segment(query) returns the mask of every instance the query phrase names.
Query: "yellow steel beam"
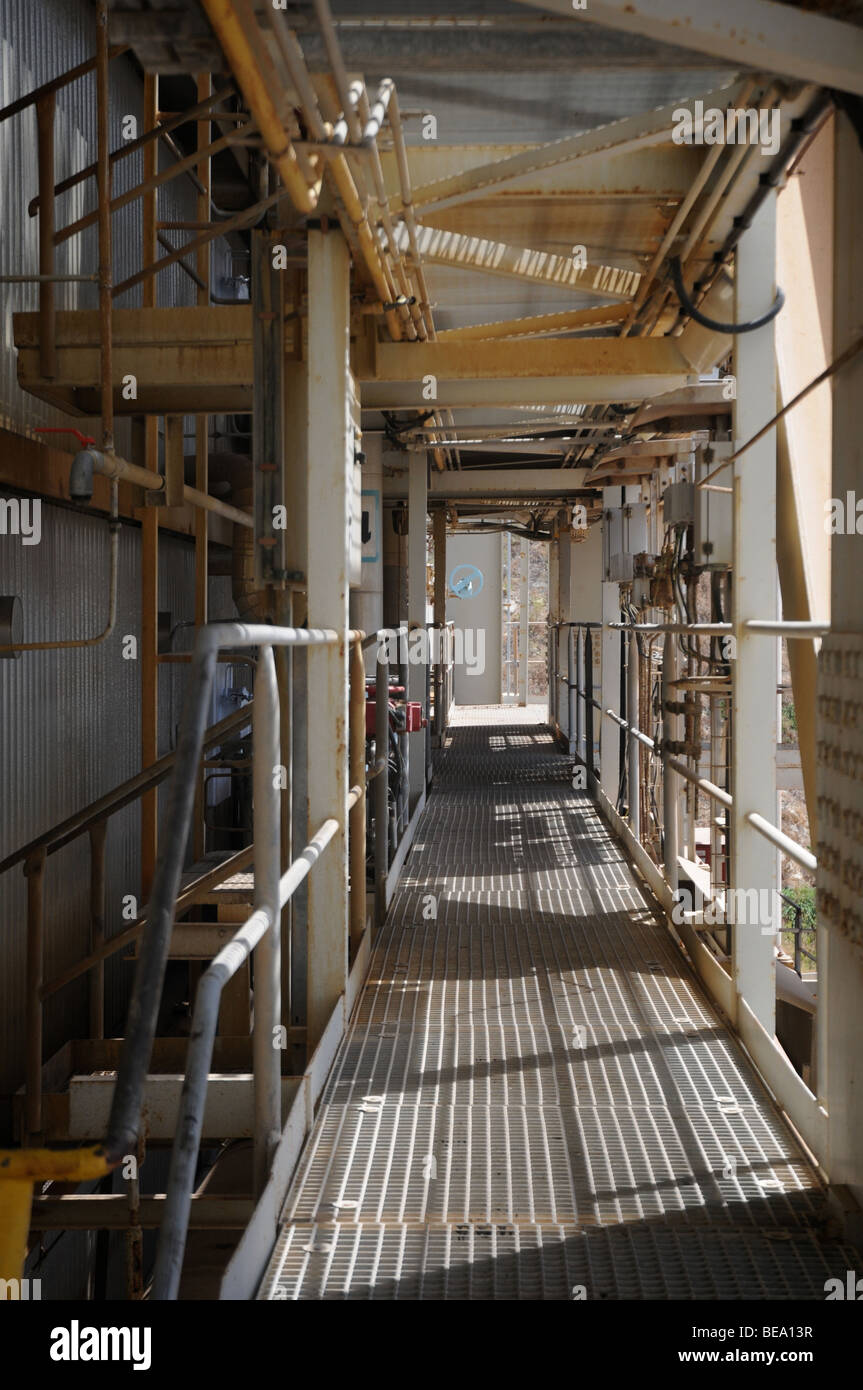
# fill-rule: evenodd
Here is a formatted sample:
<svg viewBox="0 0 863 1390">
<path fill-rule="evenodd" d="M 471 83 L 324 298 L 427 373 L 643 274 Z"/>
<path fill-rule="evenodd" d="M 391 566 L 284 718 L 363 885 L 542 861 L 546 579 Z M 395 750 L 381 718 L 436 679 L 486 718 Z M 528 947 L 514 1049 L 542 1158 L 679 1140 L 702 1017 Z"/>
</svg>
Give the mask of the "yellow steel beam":
<svg viewBox="0 0 863 1390">
<path fill-rule="evenodd" d="M 249 108 L 256 120 L 268 152 L 282 178 L 287 192 L 299 212 L 312 213 L 317 205 L 319 187 L 310 187 L 303 176 L 296 154 L 276 104 L 275 95 L 281 88 L 275 69 L 265 52 L 254 51 L 247 27 L 234 0 L 202 0 L 202 5 L 242 91 Z"/>
<path fill-rule="evenodd" d="M 629 311 L 628 306 L 624 303 L 604 305 L 587 309 L 580 309 L 470 325 L 442 331 L 437 334 L 438 341 L 450 342 L 499 338 L 515 338 L 551 335 L 589 327 L 595 328 L 613 326 L 623 321 Z"/>
</svg>

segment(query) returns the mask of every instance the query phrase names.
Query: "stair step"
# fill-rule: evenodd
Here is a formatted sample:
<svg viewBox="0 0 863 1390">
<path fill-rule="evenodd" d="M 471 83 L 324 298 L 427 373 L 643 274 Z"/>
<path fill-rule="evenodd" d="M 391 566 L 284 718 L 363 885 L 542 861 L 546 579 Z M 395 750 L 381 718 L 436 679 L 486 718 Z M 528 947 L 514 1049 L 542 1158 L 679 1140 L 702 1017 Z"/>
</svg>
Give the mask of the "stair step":
<svg viewBox="0 0 863 1390">
<path fill-rule="evenodd" d="M 50 1143 L 80 1138 L 79 1126 L 91 1127 L 95 1122 L 85 1108 L 81 1119 L 81 1107 L 88 1091 L 99 1090 L 99 1113 L 107 1113 L 123 1043 L 122 1038 L 78 1039 L 70 1041 L 42 1066 L 43 1142 Z M 155 1104 L 169 1107 L 164 1115 L 156 1116 L 158 1133 L 151 1127 L 150 1137 L 155 1139 L 167 1130 L 170 1138 L 181 1083 L 185 1072 L 189 1041 L 187 1037 L 173 1036 L 154 1039 L 148 1084 L 168 1080 L 168 1087 L 150 1086 L 148 1097 Z M 248 1035 L 216 1037 L 211 1066 L 216 1080 L 243 1083 L 239 1088 L 228 1088 L 224 1100 L 227 1105 L 233 1095 L 248 1092 L 249 1099 L 242 1098 L 232 1126 L 239 1115 L 245 1123 L 251 1102 L 252 1037 Z M 13 1098 L 13 1117 L 16 1135 L 22 1131 L 25 1098 L 22 1088 Z M 305 1028 L 291 1026 L 288 1030 L 289 1041 L 301 1043 L 305 1040 Z M 229 1131 L 206 1136 L 219 1138 L 244 1137 L 248 1131 L 246 1127 L 236 1136 Z M 85 1136 L 97 1140 L 103 1139 L 107 1129 L 103 1123 L 101 1131 Z M 289 1094 L 300 1082 L 295 1078 L 285 1078 Z M 73 1116 L 73 1083 L 75 1087 L 75 1111 Z"/>
<path fill-rule="evenodd" d="M 51 1196 L 35 1196 L 32 1205 L 30 1228 L 34 1231 L 104 1229 L 128 1229 L 130 1224 L 129 1198 L 125 1193 Z M 254 1212 L 255 1204 L 251 1197 L 231 1195 L 203 1196 L 195 1195 L 192 1200 L 190 1215 L 190 1230 L 243 1230 Z M 146 1230 L 160 1227 L 164 1215 L 165 1193 L 140 1197 L 138 1209 L 138 1224 Z"/>
<path fill-rule="evenodd" d="M 174 924 L 167 958 L 174 960 L 212 960 L 237 932 L 238 924 L 234 922 L 184 921 Z M 126 955 L 125 959 L 135 959 L 139 955 L 140 939 L 133 944 Z"/>
<path fill-rule="evenodd" d="M 45 1118 L 50 1120 L 52 1132 L 43 1129 L 43 1137 L 49 1141 L 70 1140 L 84 1142 L 98 1141 L 106 1135 L 117 1074 L 104 1073 L 72 1076 L 65 1095 L 43 1099 L 66 1102 L 65 1106 L 44 1107 Z M 254 1076 L 250 1072 L 232 1075 L 212 1072 L 209 1077 L 202 1138 L 207 1141 L 252 1137 L 254 1125 Z M 148 1075 L 144 1088 L 142 1112 L 142 1132 L 149 1142 L 170 1141 L 175 1134 L 184 1073 Z M 287 1111 L 303 1078 L 282 1078 L 283 1114 Z M 65 1126 L 61 1117 L 63 1107 L 66 1111 Z"/>
</svg>

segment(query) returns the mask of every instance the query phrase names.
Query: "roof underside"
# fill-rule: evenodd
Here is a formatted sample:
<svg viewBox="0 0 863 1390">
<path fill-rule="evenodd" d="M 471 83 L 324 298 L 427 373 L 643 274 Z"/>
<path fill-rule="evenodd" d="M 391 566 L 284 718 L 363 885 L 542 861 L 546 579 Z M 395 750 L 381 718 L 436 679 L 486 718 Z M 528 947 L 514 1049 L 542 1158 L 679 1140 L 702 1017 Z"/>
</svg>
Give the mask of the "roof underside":
<svg viewBox="0 0 863 1390">
<path fill-rule="evenodd" d="M 394 78 L 403 119 L 424 268 L 438 335 L 488 324 L 492 335 L 516 336 L 520 329 L 507 321 L 609 307 L 618 317 L 608 323 L 525 325 L 524 353 L 531 352 L 532 334 L 657 336 L 682 328 L 678 302 L 669 284 L 667 257 L 683 250 L 687 284 L 695 285 L 721 254 L 732 225 L 777 154 L 754 144 L 744 152 L 672 143 L 667 119 L 664 134 L 651 133 L 655 110 L 704 97 L 711 104 L 779 105 L 783 149 L 794 117 L 810 109 L 818 89 L 643 37 L 584 21 L 584 12 L 547 13 L 532 3 L 474 0 L 441 12 L 422 0 L 334 0 L 331 7 L 347 73 L 364 78 L 371 101 L 382 78 Z M 178 14 L 178 0 L 117 0 L 112 7 L 112 39 L 130 43 L 143 66 L 164 74 L 226 69 L 224 57 L 197 0 L 189 0 Z M 606 431 L 585 446 L 575 439 L 495 451 L 493 438 L 448 455 L 447 466 L 465 467 L 590 464 L 630 433 L 640 401 L 624 400 L 586 407 L 563 392 L 561 401 L 533 413 L 544 422 L 560 415 Z M 287 5 L 284 18 L 297 37 L 318 92 L 334 91 L 330 66 L 311 2 Z M 453 410 L 446 420 L 463 439 L 474 427 L 512 426 L 513 437 L 532 412 L 497 408 Z M 586 154 L 576 148 L 558 161 L 548 146 L 607 126 L 609 149 Z M 464 172 L 535 153 L 535 166 L 503 179 L 493 171 L 475 187 L 464 187 Z M 386 124 L 378 140 L 386 186 L 397 215 L 400 193 L 398 170 Z M 651 263 L 692 187 L 691 207 L 657 267 Z M 633 323 L 620 316 L 644 287 L 646 310 Z M 364 412 L 364 429 L 385 427 L 381 412 Z M 655 433 L 662 420 L 641 427 L 640 439 Z M 574 278 L 569 270 L 581 257 L 588 269 Z M 618 136 L 613 123 L 627 120 L 631 124 Z M 268 7 L 253 3 L 262 19 Z"/>
</svg>

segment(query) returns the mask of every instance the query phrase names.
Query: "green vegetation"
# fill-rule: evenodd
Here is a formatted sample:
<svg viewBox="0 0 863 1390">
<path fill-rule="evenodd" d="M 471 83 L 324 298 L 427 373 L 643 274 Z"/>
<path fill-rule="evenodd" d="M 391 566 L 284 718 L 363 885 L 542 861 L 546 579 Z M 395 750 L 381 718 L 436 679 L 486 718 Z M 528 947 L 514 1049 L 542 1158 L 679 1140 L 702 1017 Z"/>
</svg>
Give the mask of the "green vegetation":
<svg viewBox="0 0 863 1390">
<path fill-rule="evenodd" d="M 782 719 L 781 742 L 785 744 L 797 744 L 799 740 L 796 710 L 792 700 L 782 705 Z"/>
<path fill-rule="evenodd" d="M 815 891 L 814 885 L 803 882 L 782 889 L 786 899 L 793 899 L 801 911 L 800 920 L 801 932 L 800 937 L 802 947 L 814 956 L 816 951 L 816 925 L 817 921 Z M 794 907 L 790 901 L 783 901 L 783 922 L 782 945 L 789 955 L 794 956 L 794 940 L 795 912 Z M 805 959 L 801 969 L 812 968 L 812 962 Z"/>
</svg>

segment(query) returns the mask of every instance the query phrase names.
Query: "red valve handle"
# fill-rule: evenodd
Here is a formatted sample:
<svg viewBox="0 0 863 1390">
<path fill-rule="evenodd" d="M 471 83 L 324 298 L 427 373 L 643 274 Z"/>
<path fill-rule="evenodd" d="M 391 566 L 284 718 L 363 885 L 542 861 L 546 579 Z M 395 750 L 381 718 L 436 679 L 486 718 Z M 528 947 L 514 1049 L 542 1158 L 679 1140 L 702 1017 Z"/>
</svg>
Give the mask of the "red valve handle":
<svg viewBox="0 0 863 1390">
<path fill-rule="evenodd" d="M 84 448 L 96 442 L 95 438 L 86 436 L 76 428 L 70 427 L 37 427 L 35 433 L 69 433 L 74 435 L 79 441 Z"/>
</svg>

